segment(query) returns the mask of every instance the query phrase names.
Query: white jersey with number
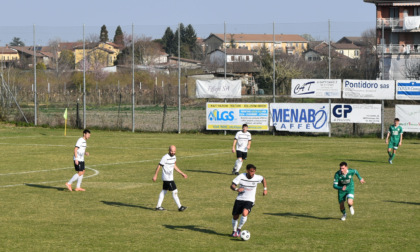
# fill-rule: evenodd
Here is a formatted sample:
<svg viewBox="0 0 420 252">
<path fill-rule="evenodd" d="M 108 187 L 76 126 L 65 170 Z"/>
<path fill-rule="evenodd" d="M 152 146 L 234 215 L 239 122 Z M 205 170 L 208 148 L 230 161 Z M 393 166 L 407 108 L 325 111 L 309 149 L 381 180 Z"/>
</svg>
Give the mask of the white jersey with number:
<svg viewBox="0 0 420 252">
<path fill-rule="evenodd" d="M 159 163 L 162 167 L 162 180 L 165 181 L 173 181 L 173 175 L 174 167 L 176 163 L 176 156 L 170 156 L 169 154 L 165 154 L 167 155 L 164 155 Z"/>
<path fill-rule="evenodd" d="M 239 175 L 233 180 L 233 183 L 237 185 L 237 188 L 244 188 L 243 192 L 238 194 L 236 200 L 247 201 L 255 202 L 255 197 L 257 188 L 257 184 L 262 183 L 264 178 L 262 177 L 264 176 L 254 174 L 254 177 L 250 179 L 247 178 L 246 173 L 243 173 Z"/>
<path fill-rule="evenodd" d="M 238 131 L 235 136 L 235 140 L 237 140 L 236 146 L 236 150 L 243 152 L 247 152 L 248 148 L 247 148 L 249 140 L 250 142 L 251 140 L 251 134 L 247 131 L 248 132 Z"/>
<path fill-rule="evenodd" d="M 77 147 L 77 157 L 78 158 L 74 157 L 74 160 L 77 160 L 81 162 L 84 162 L 84 157 L 86 150 L 87 144 L 86 140 L 82 137 L 81 138 L 80 137 L 76 143 L 75 147 Z"/>
</svg>

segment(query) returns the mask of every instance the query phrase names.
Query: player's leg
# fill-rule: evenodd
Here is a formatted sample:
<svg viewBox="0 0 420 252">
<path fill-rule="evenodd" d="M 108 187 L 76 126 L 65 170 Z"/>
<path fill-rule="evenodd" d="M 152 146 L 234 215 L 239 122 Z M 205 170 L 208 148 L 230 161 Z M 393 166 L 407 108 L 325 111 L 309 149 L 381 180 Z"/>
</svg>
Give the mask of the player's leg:
<svg viewBox="0 0 420 252">
<path fill-rule="evenodd" d="M 354 208 L 353 206 L 354 200 L 355 199 L 351 198 L 350 194 L 349 194 L 347 202 L 348 204 L 351 215 L 354 215 Z"/>
<path fill-rule="evenodd" d="M 155 209 L 156 210 L 160 210 L 158 211 L 166 210 L 161 206 L 165 196 L 167 192 L 170 188 L 169 183 L 168 181 L 163 181 L 162 191 L 160 192 L 157 205 Z"/>
<path fill-rule="evenodd" d="M 77 179 L 76 191 L 85 191 L 85 189 L 81 188 L 81 184 L 83 179 L 83 176 L 85 172 L 85 166 L 84 162 L 79 162 L 79 168 L 78 175 L 79 175 Z"/>
<path fill-rule="evenodd" d="M 398 147 L 398 143 L 396 143 L 393 148 L 391 157 L 390 158 L 390 162 L 392 165 L 392 162 L 395 157 Z"/>
<path fill-rule="evenodd" d="M 344 221 L 346 220 L 346 216 L 345 203 L 347 193 L 344 191 L 338 191 L 338 198 L 340 210 L 342 213 L 343 214 L 341 220 Z"/>
<path fill-rule="evenodd" d="M 233 231 L 231 236 L 236 237 L 238 236 L 237 227 L 238 229 L 238 220 L 240 215 L 243 211 L 243 206 L 241 201 L 235 200 L 235 201 L 232 212 L 232 225 Z"/>
<path fill-rule="evenodd" d="M 74 164 L 75 170 L 77 173 L 73 175 L 73 176 L 66 184 L 66 185 L 70 192 L 71 190 L 72 192 L 72 186 L 71 188 L 72 183 L 78 179 L 79 175 L 79 173 L 78 173 L 80 169 L 79 168 L 80 163 L 77 164 L 77 166 L 75 162 Z"/>
<path fill-rule="evenodd" d="M 242 215 L 241 219 L 239 223 L 237 232 L 239 237 L 240 235 L 241 230 L 245 223 L 246 223 L 248 214 L 250 213 L 253 206 L 253 202 L 247 201 L 246 200 L 245 205 L 242 214 Z"/>
</svg>

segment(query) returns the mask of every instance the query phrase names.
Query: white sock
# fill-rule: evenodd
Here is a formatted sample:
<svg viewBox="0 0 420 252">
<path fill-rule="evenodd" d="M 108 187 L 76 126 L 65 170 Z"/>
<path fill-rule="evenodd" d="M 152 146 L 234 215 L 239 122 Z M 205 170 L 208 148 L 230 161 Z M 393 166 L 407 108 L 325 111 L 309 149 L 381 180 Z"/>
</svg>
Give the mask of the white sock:
<svg viewBox="0 0 420 252">
<path fill-rule="evenodd" d="M 77 184 L 76 188 L 80 188 L 83 178 L 83 175 L 79 176 L 77 180 Z"/>
<path fill-rule="evenodd" d="M 157 204 L 157 208 L 161 207 L 162 203 L 167 192 L 167 190 L 162 190 L 159 195 L 158 203 Z"/>
<path fill-rule="evenodd" d="M 178 208 L 180 208 L 182 206 L 179 199 L 178 195 L 178 191 L 177 189 L 173 191 L 172 194 L 176 204 L 177 204 Z"/>
<path fill-rule="evenodd" d="M 233 231 L 237 231 L 238 220 L 236 220 L 232 219 L 232 223 Z"/>
<path fill-rule="evenodd" d="M 78 179 L 79 175 L 76 173 L 69 181 L 68 183 L 71 184 Z"/>
<path fill-rule="evenodd" d="M 236 170 L 235 168 L 236 172 L 239 172 L 240 168 L 241 170 L 242 164 L 243 162 L 239 159 L 237 159 L 237 163 L 235 164 Z"/>
<path fill-rule="evenodd" d="M 241 216 L 241 217 L 238 228 L 241 229 L 242 229 L 243 225 L 245 224 L 247 220 L 247 216 Z"/>
</svg>

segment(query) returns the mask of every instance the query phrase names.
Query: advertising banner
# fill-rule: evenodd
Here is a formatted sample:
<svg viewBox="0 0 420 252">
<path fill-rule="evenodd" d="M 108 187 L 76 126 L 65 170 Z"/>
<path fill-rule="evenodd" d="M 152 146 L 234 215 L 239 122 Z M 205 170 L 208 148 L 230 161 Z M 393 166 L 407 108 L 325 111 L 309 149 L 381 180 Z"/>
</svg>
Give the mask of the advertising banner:
<svg viewBox="0 0 420 252">
<path fill-rule="evenodd" d="M 396 117 L 400 119 L 400 125 L 403 129 L 404 132 L 420 132 L 420 105 L 396 105 L 396 107 L 395 111 Z"/>
<path fill-rule="evenodd" d="M 328 103 L 307 103 L 303 104 L 299 103 L 271 103 L 270 106 L 271 115 L 270 122 L 270 126 L 274 126 L 277 131 L 306 132 L 329 132 L 329 112 L 330 108 Z"/>
<path fill-rule="evenodd" d="M 397 82 L 397 90 L 396 99 L 403 100 L 420 100 L 420 83 L 419 81 L 405 80 L 400 80 L 398 81 Z"/>
<path fill-rule="evenodd" d="M 343 80 L 343 98 L 352 99 L 364 99 L 385 100 L 393 100 L 395 93 L 395 80 Z"/>
<path fill-rule="evenodd" d="M 292 79 L 291 97 L 294 98 L 341 98 L 341 79 Z"/>
<path fill-rule="evenodd" d="M 248 124 L 248 130 L 263 131 L 269 131 L 268 123 L 269 111 L 268 103 L 206 103 L 206 130 L 242 130 L 242 124 Z"/>
<path fill-rule="evenodd" d="M 362 123 L 381 124 L 381 104 L 337 104 L 333 103 L 331 106 L 331 123 Z"/>
<path fill-rule="evenodd" d="M 196 83 L 196 98 L 218 98 L 222 99 L 231 98 L 241 98 L 241 80 L 230 80 L 218 79 L 216 80 L 205 81 L 197 80 Z"/>
</svg>

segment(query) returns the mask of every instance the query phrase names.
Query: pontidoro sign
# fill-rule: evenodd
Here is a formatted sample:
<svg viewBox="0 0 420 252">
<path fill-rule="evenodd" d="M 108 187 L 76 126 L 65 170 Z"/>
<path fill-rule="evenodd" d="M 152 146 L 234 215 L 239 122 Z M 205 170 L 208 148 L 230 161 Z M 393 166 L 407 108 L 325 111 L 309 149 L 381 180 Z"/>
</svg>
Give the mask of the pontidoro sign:
<svg viewBox="0 0 420 252">
<path fill-rule="evenodd" d="M 385 100 L 393 100 L 395 95 L 395 82 L 392 80 L 343 80 L 343 98 L 354 99 L 364 99 Z"/>
</svg>

